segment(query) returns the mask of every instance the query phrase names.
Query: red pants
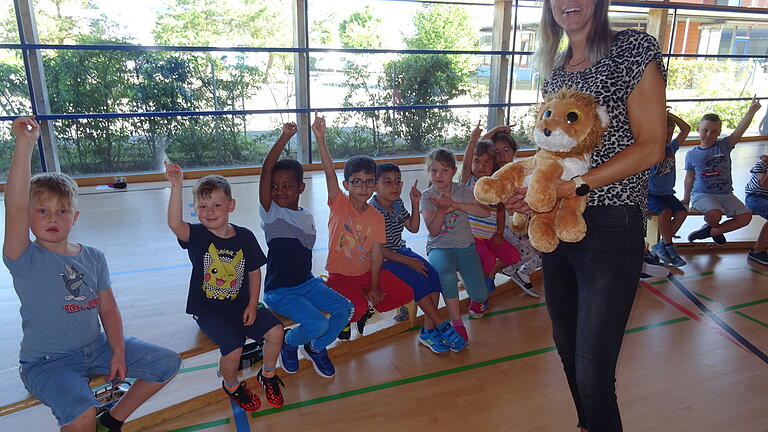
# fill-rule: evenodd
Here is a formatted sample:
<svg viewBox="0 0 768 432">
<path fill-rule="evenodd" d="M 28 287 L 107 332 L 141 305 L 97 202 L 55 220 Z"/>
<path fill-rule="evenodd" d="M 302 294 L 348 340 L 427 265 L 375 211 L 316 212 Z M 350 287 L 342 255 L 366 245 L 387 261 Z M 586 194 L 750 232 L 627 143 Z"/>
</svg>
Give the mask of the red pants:
<svg viewBox="0 0 768 432">
<path fill-rule="evenodd" d="M 520 252 L 510 243 L 506 239 L 496 246 L 491 239 L 483 239 L 475 238 L 475 244 L 481 263 L 484 276 L 488 276 L 495 266 L 497 258 L 500 259 L 505 267 L 511 266 L 519 261 L 521 257 Z"/>
<path fill-rule="evenodd" d="M 350 276 L 337 273 L 330 273 L 326 285 L 352 302 L 354 306 L 354 313 L 350 321 L 356 323 L 368 309 L 368 301 L 366 297 L 371 288 L 371 274 L 367 273 L 355 276 Z M 379 276 L 379 288 L 383 295 L 382 300 L 374 307 L 378 312 L 385 312 L 397 308 L 413 300 L 414 296 L 413 290 L 406 284 L 389 271 L 382 269 Z"/>
</svg>

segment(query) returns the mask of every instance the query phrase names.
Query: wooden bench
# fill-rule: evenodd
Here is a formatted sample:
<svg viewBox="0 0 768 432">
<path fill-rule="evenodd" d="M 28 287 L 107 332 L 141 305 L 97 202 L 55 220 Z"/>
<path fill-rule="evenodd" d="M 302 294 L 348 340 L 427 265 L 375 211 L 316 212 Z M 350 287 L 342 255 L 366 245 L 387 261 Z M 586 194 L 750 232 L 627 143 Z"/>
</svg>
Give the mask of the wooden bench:
<svg viewBox="0 0 768 432">
<path fill-rule="evenodd" d="M 739 241 L 730 241 L 724 245 L 716 245 L 711 239 L 698 242 L 688 242 L 686 237 L 684 241 L 675 243 L 675 248 L 680 249 L 692 250 L 701 249 L 708 249 L 716 246 L 720 248 L 729 249 L 747 249 L 753 246 L 753 242 Z M 647 225 L 645 241 L 648 248 L 657 243 L 661 237 L 659 230 L 658 215 L 649 210 L 646 215 L 647 217 Z M 690 208 L 687 216 L 704 216 L 704 214 L 694 208 Z"/>
</svg>

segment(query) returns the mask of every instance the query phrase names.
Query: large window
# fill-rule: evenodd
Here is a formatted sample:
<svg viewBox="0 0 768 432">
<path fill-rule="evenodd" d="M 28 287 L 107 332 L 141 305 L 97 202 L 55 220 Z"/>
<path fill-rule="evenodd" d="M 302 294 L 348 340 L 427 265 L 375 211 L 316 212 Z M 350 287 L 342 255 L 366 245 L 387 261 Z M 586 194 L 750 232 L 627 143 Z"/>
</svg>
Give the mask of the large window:
<svg viewBox="0 0 768 432">
<path fill-rule="evenodd" d="M 7 125 L 15 116 L 34 111 L 51 126 L 40 147 L 58 154 L 58 167 L 53 157 L 46 158 L 46 170 L 58 169 L 79 176 L 158 172 L 164 159 L 179 161 L 187 170 L 258 165 L 286 121 L 297 121 L 302 128 L 285 153 L 306 162 L 317 161 L 308 127 L 310 112 L 320 111 L 328 118 L 328 142 L 337 160 L 361 153 L 381 157 L 423 154 L 437 145 L 461 151 L 473 126 L 510 122 L 522 148 L 532 146 L 529 137 L 536 103 L 540 102 L 540 77 L 531 64 L 542 11 L 540 1 L 446 0 L 365 0 L 341 2 L 322 0 L 132 0 L 129 5 L 111 0 L 34 0 L 31 13 L 38 32 L 31 34 L 31 21 L 18 22 L 15 7 L 28 2 L 0 0 L 0 116 L 4 126 L 0 132 L 0 180 L 5 178 L 13 145 Z M 722 114 L 725 131 L 734 128 L 752 95 L 768 97 L 768 14 L 762 9 L 733 8 L 728 6 L 765 7 L 763 0 L 717 1 L 718 5 L 615 1 L 609 15 L 616 30 L 631 28 L 663 35 L 660 42 L 669 70 L 668 96 L 672 109 L 691 123 L 710 110 Z M 757 134 L 766 109 L 760 111 L 748 134 Z"/>
</svg>

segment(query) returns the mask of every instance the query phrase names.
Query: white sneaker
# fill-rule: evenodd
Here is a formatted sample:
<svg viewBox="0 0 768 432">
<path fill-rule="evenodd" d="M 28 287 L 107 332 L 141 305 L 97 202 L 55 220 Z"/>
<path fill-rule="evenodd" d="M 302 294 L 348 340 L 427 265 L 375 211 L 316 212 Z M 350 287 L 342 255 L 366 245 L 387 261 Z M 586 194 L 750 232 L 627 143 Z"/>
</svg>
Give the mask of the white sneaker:
<svg viewBox="0 0 768 432">
<path fill-rule="evenodd" d="M 646 257 L 643 262 L 643 267 L 641 273 L 641 279 L 644 280 L 663 278 L 667 277 L 671 273 L 668 269 L 662 265 L 657 264 L 652 261 L 656 261 L 655 259 Z"/>
<path fill-rule="evenodd" d="M 522 274 L 515 270 L 509 276 L 511 280 L 521 288 L 524 292 L 530 296 L 535 298 L 539 298 L 540 294 L 535 290 L 532 284 L 528 275 Z"/>
</svg>

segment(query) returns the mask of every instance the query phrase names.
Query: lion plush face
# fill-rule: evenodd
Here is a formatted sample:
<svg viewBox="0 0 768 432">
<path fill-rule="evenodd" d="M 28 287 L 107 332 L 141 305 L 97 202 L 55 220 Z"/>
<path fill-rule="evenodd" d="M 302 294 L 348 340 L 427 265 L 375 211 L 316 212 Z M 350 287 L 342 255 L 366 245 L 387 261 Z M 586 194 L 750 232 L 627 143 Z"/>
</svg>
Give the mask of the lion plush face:
<svg viewBox="0 0 768 432">
<path fill-rule="evenodd" d="M 543 149 L 570 157 L 588 154 L 600 144 L 603 132 L 607 129 L 609 122 L 608 114 L 605 108 L 597 104 L 594 98 L 590 95 L 568 89 L 563 89 L 545 100 L 539 110 L 535 127 L 533 133 L 536 144 Z"/>
</svg>

